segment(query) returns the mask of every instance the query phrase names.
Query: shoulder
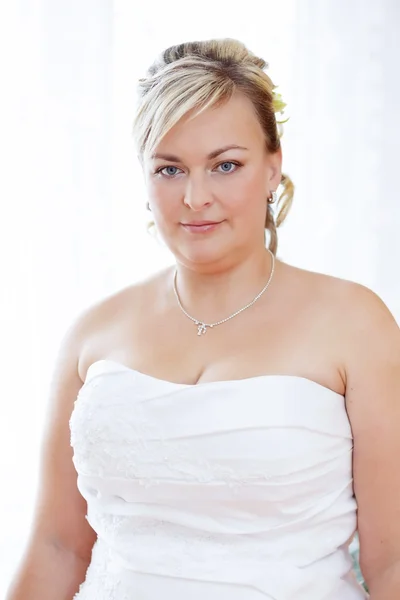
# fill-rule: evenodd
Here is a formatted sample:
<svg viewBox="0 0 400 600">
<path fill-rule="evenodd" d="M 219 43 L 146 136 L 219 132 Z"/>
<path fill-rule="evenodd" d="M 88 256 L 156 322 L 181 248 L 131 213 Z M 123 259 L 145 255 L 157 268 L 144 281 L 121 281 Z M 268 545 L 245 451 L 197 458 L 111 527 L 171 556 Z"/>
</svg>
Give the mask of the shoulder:
<svg viewBox="0 0 400 600">
<path fill-rule="evenodd" d="M 161 296 L 168 283 L 168 276 L 172 274 L 172 267 L 168 267 L 151 274 L 145 278 L 111 292 L 94 301 L 87 307 L 81 311 L 80 318 L 86 325 L 87 329 L 100 325 L 103 321 L 108 319 L 111 315 L 118 316 L 120 312 L 128 307 L 134 309 L 142 305 L 146 305 L 150 298 L 156 298 Z"/>
<path fill-rule="evenodd" d="M 133 320 L 136 317 L 142 319 L 151 312 L 156 311 L 158 306 L 164 302 L 173 273 L 173 267 L 167 267 L 150 274 L 144 278 L 120 289 L 111 294 L 99 303 L 99 313 L 106 317 L 111 314 L 118 317 L 130 316 Z"/>
<path fill-rule="evenodd" d="M 341 354 L 345 362 L 354 360 L 369 351 L 373 345 L 383 351 L 383 346 L 390 348 L 397 351 L 400 330 L 395 318 L 381 297 L 369 287 L 353 281 L 291 266 L 281 263 L 288 284 L 283 288 L 292 289 L 298 298 L 303 298 L 314 311 L 316 320 L 321 317 L 331 330 L 341 349 Z"/>
<path fill-rule="evenodd" d="M 400 330 L 394 316 L 382 298 L 372 289 L 362 284 L 353 281 L 332 277 L 323 284 L 332 293 L 334 314 L 338 325 L 342 325 L 344 331 L 348 332 L 347 341 L 358 348 L 362 342 L 368 341 L 372 342 L 386 339 L 388 341 L 393 335 L 396 339 Z"/>
<path fill-rule="evenodd" d="M 319 300 L 326 299 L 326 306 L 335 310 L 340 321 L 349 320 L 349 323 L 356 327 L 362 326 L 366 321 L 377 320 L 378 325 L 382 319 L 393 324 L 395 320 L 389 309 L 380 296 L 370 288 L 354 281 L 296 267 L 280 262 L 282 269 L 286 274 L 286 279 L 291 281 L 291 285 L 296 287 L 305 294 L 315 295 Z"/>
<path fill-rule="evenodd" d="M 331 318 L 335 319 L 335 313 L 340 321 L 351 307 L 356 307 L 358 302 L 362 302 L 363 290 L 368 294 L 368 289 L 354 282 L 345 279 L 322 273 L 297 267 L 281 261 L 277 261 L 278 268 L 277 273 L 283 295 L 295 296 L 299 304 L 302 300 L 308 305 L 318 309 L 318 313 L 329 314 Z M 370 291 L 371 295 L 374 293 Z"/>
<path fill-rule="evenodd" d="M 361 380 L 372 386 L 373 379 L 380 380 L 382 385 L 389 381 L 395 372 L 395 379 L 400 380 L 400 328 L 393 314 L 380 296 L 369 288 L 360 284 L 351 283 L 343 297 L 341 306 L 343 314 L 342 321 L 344 325 L 346 344 L 347 379 L 349 383 L 354 383 L 359 389 Z"/>
<path fill-rule="evenodd" d="M 172 268 L 168 267 L 149 275 L 145 278 L 106 294 L 92 302 L 82 309 L 75 318 L 70 326 L 68 336 L 74 336 L 79 342 L 79 372 L 82 374 L 86 372 L 85 365 L 90 364 L 92 357 L 97 355 L 96 348 L 99 352 L 107 350 L 109 344 L 113 342 L 117 332 L 131 330 L 135 323 L 142 322 L 148 315 L 150 311 L 157 310 L 157 305 L 163 302 L 166 295 L 164 292 L 167 288 L 170 274 L 172 277 Z"/>
</svg>

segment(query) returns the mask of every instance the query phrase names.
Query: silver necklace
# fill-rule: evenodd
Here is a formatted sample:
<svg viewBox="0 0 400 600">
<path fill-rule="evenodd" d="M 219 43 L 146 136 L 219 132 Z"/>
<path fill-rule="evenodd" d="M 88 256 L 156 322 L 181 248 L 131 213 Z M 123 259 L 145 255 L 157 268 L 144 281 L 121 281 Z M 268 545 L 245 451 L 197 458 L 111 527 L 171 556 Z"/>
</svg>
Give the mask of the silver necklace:
<svg viewBox="0 0 400 600">
<path fill-rule="evenodd" d="M 251 302 L 246 305 L 231 315 L 226 318 L 211 324 L 200 321 L 189 315 L 183 307 L 180 300 L 176 286 L 177 269 L 175 269 L 173 284 L 175 295 L 179 306 L 183 313 L 190 319 L 195 323 L 198 329 L 197 334 L 199 336 L 206 333 L 207 328 L 212 328 L 227 321 L 231 319 L 240 313 L 254 304 L 261 296 L 266 290 L 269 286 L 273 277 L 274 272 L 275 268 L 275 258 L 273 253 L 268 249 L 267 249 L 271 256 L 272 260 L 271 272 L 268 281 L 264 287 Z"/>
</svg>

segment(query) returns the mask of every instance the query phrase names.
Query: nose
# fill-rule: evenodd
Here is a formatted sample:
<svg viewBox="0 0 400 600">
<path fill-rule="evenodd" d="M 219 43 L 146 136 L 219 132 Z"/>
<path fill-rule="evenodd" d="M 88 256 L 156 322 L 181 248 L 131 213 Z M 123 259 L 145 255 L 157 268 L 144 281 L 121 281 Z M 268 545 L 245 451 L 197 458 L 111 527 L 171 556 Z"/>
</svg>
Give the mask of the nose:
<svg viewBox="0 0 400 600">
<path fill-rule="evenodd" d="M 187 185 L 185 191 L 184 200 L 184 204 L 188 207 L 195 211 L 201 210 L 212 203 L 212 196 L 210 190 L 208 190 L 206 185 L 204 185 L 204 182 L 197 180 L 190 180 Z"/>
</svg>

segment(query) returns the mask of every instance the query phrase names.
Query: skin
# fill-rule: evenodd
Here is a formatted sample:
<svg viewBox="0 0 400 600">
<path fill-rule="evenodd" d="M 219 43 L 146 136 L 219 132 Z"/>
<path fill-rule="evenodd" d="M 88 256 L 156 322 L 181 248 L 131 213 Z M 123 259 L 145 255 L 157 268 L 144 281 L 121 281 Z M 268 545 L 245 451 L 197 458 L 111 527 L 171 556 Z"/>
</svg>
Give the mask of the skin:
<svg viewBox="0 0 400 600">
<path fill-rule="evenodd" d="M 353 476 L 358 508 L 361 567 L 373 600 L 392 600 L 400 595 L 400 478 L 397 464 L 400 453 L 400 331 L 393 317 L 381 299 L 370 290 L 356 283 L 296 268 L 277 259 L 272 284 L 253 306 L 199 338 L 196 327 L 178 308 L 172 285 L 174 266 L 161 271 L 98 302 L 76 319 L 62 342 L 51 389 L 49 420 L 43 448 L 41 489 L 30 543 L 9 600 L 62 600 L 77 589 L 84 577 L 95 535 L 85 520 L 86 507 L 76 488 L 76 475 L 72 463 L 68 422 L 78 390 L 84 382 L 89 365 L 105 357 L 160 379 L 195 385 L 217 380 L 239 379 L 271 374 L 294 375 L 306 378 L 343 395 L 354 438 Z M 208 110 L 193 120 L 183 119 L 162 139 L 155 152 L 177 156 L 178 161 L 147 157 L 143 164 L 149 201 L 159 233 L 176 258 L 178 290 L 183 305 L 190 315 L 210 323 L 225 318 L 252 300 L 264 286 L 270 274 L 271 259 L 263 244 L 266 199 L 280 182 L 282 155 L 266 153 L 263 133 L 249 100 L 238 94 L 222 107 Z M 224 221 L 216 230 L 205 234 L 189 234 L 180 224 L 198 219 Z M 230 150 L 210 160 L 208 154 L 231 143 L 248 148 Z M 243 166 L 235 167 L 229 162 L 238 162 Z M 162 167 L 164 175 L 154 172 Z"/>
<path fill-rule="evenodd" d="M 157 148 L 157 155 L 176 155 L 182 161 L 168 161 L 158 158 L 147 160 L 144 169 L 150 206 L 159 232 L 177 260 L 183 285 L 187 286 L 187 293 L 205 294 L 204 307 L 212 300 L 227 296 L 227 285 L 235 286 L 237 281 L 243 282 L 253 261 L 263 264 L 266 260 L 263 236 L 266 208 L 266 200 L 279 185 L 281 177 L 282 152 L 272 155 L 266 152 L 264 135 L 248 99 L 238 94 L 228 105 L 204 113 L 192 120 L 186 119 L 167 134 Z M 189 234 L 178 224 L 196 219 L 224 221 L 223 225 L 215 235 L 195 236 Z M 204 159 L 212 151 L 235 143 L 246 148 L 229 150 L 210 160 Z M 256 274 L 252 270 L 248 273 L 249 283 Z M 239 275 L 238 267 L 244 267 Z M 156 173 L 161 167 L 162 173 Z M 232 126 L 236 129 L 233 135 Z"/>
</svg>

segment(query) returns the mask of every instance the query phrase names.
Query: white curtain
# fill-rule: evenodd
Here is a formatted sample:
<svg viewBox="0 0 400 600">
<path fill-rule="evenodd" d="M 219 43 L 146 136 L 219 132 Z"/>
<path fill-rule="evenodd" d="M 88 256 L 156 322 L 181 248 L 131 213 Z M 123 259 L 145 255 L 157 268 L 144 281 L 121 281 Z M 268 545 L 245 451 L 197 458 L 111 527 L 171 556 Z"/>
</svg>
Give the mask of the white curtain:
<svg viewBox="0 0 400 600">
<path fill-rule="evenodd" d="M 296 41 L 291 63 L 292 119 L 287 126 L 290 170 L 297 185 L 297 194 L 292 217 L 285 233 L 288 254 L 295 253 L 297 262 L 304 266 L 360 282 L 373 288 L 386 301 L 396 318 L 400 319 L 400 280 L 399 276 L 400 242 L 398 231 L 400 224 L 400 206 L 397 178 L 400 149 L 399 72 L 400 50 L 400 4 L 395 0 L 304 0 L 298 1 L 294 34 Z"/>
<path fill-rule="evenodd" d="M 0 464 L 2 476 L 0 491 L 0 597 L 4 592 L 22 551 L 30 524 L 37 483 L 39 451 L 50 377 L 60 338 L 75 314 L 91 302 L 171 262 L 173 257 L 146 233 L 145 191 L 130 136 L 135 100 L 135 82 L 155 55 L 167 45 L 194 38 L 237 37 L 270 62 L 270 74 L 288 104 L 283 146 L 285 168 L 297 186 L 293 211 L 280 235 L 280 258 L 301 266 L 356 280 L 378 291 L 396 315 L 400 317 L 400 290 L 398 274 L 400 212 L 396 180 L 400 133 L 398 67 L 400 52 L 397 34 L 400 10 L 395 0 L 367 1 L 310 0 L 250 1 L 240 7 L 205 0 L 198 9 L 181 0 L 170 5 L 154 1 L 140 6 L 131 0 L 15 0 L 0 7 L 0 48 L 2 57 L 0 218 L 1 270 L 1 333 L 2 401 L 0 405 Z"/>
<path fill-rule="evenodd" d="M 1 172 L 0 182 L 1 330 L 0 345 L 2 396 L 0 407 L 1 480 L 0 491 L 0 597 L 4 597 L 5 589 L 21 553 L 29 527 L 37 483 L 37 471 L 43 420 L 47 406 L 48 384 L 58 344 L 71 319 L 85 305 L 115 286 L 111 163 L 112 125 L 112 3 L 104 0 L 68 1 L 40 0 L 16 0 L 0 5 L 1 77 Z"/>
</svg>

